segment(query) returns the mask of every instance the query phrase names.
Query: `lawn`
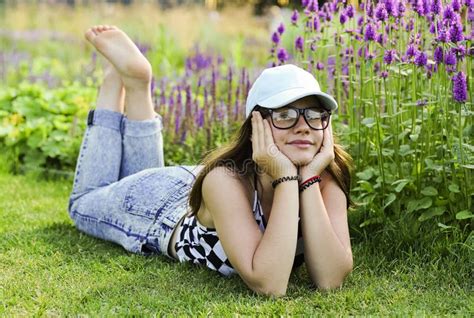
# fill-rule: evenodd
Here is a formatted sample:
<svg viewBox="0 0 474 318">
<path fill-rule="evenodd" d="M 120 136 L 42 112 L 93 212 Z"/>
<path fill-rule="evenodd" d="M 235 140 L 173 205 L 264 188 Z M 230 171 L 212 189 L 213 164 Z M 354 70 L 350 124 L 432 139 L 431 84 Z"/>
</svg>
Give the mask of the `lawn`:
<svg viewBox="0 0 474 318">
<path fill-rule="evenodd" d="M 302 267 L 292 275 L 287 295 L 279 300 L 253 294 L 238 277 L 224 278 L 206 269 L 186 264 L 178 264 L 161 256 L 145 257 L 130 254 L 118 246 L 86 236 L 75 229 L 66 212 L 71 180 L 46 180 L 33 175 L 11 175 L 1 172 L 0 180 L 0 317 L 88 315 L 96 316 L 125 315 L 151 316 L 156 315 L 230 316 L 234 314 L 249 315 L 384 315 L 453 315 L 470 316 L 473 310 L 471 263 L 467 254 L 412 251 L 407 250 L 394 254 L 382 243 L 369 242 L 359 239 L 353 241 L 355 268 L 342 288 L 331 292 L 322 292 L 311 286 L 306 270 Z"/>
</svg>

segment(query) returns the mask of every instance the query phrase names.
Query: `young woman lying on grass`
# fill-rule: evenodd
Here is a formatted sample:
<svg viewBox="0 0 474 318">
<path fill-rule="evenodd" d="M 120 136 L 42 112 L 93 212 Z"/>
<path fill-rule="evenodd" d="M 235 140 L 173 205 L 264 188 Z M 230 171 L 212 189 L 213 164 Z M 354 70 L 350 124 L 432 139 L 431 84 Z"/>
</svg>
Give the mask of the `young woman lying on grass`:
<svg viewBox="0 0 474 318">
<path fill-rule="evenodd" d="M 347 208 L 349 204 L 349 156 L 333 142 L 330 114 L 338 106 L 332 97 L 320 91 L 319 85 L 311 74 L 293 65 L 286 65 L 264 70 L 250 90 L 246 106 L 247 117 L 234 141 L 224 148 L 216 150 L 205 160 L 204 165 L 164 167 L 161 117 L 154 112 L 150 90 L 151 66 L 127 35 L 116 27 L 94 26 L 84 35 L 109 62 L 98 97 L 96 109 L 89 112 L 88 124 L 80 151 L 69 207 L 69 212 L 78 229 L 93 236 L 118 243 L 128 251 L 147 255 L 155 253 L 166 255 L 178 261 L 202 264 L 224 275 L 238 274 L 253 291 L 269 295 L 285 295 L 292 268 L 304 262 L 313 282 L 321 289 L 338 288 L 352 268 L 352 257 L 347 218 Z"/>
</svg>

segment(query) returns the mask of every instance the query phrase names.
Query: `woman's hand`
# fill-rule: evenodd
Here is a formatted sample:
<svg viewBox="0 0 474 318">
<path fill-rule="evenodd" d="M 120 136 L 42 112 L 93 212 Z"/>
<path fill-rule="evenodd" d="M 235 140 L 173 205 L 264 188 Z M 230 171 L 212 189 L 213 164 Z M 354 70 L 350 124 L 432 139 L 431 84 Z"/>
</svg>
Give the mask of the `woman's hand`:
<svg viewBox="0 0 474 318">
<path fill-rule="evenodd" d="M 270 125 L 267 120 L 262 118 L 261 114 L 257 111 L 252 111 L 252 137 L 251 137 L 253 153 L 252 158 L 263 171 L 275 179 L 285 176 L 297 175 L 297 171 L 296 167 L 278 148 L 275 144 L 273 138 Z"/>
<path fill-rule="evenodd" d="M 320 150 L 308 164 L 300 168 L 300 174 L 303 181 L 307 179 L 316 175 L 320 175 L 326 168 L 335 158 L 333 137 L 332 128 L 332 124 L 330 120 L 328 127 L 323 130 L 323 141 Z"/>
</svg>

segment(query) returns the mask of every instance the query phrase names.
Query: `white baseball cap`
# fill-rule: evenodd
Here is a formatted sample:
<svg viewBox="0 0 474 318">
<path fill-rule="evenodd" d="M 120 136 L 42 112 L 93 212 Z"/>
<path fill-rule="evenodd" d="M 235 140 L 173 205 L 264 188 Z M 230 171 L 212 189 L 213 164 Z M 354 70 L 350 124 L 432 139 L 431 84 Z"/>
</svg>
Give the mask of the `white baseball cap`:
<svg viewBox="0 0 474 318">
<path fill-rule="evenodd" d="M 248 117 L 253 109 L 257 106 L 273 109 L 282 107 L 294 101 L 307 96 L 313 95 L 317 96 L 323 107 L 328 110 L 332 111 L 339 107 L 333 97 L 321 91 L 319 84 L 312 74 L 292 64 L 284 65 L 265 69 L 256 80 L 253 84 L 249 92 L 246 103 L 246 117 Z"/>
</svg>

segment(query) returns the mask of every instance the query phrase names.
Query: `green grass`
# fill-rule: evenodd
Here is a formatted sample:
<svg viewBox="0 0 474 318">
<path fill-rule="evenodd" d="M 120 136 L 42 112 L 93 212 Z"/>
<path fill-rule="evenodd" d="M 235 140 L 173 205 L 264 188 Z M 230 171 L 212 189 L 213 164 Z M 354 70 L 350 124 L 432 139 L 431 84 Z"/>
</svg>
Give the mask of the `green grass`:
<svg viewBox="0 0 474 318">
<path fill-rule="evenodd" d="M 274 299 L 258 296 L 249 291 L 239 277 L 223 278 L 207 269 L 185 264 L 178 264 L 161 256 L 147 257 L 129 254 L 119 246 L 86 236 L 75 229 L 67 213 L 67 203 L 71 181 L 48 181 L 29 175 L 16 177 L 0 171 L 0 316 L 59 316 L 83 314 L 96 316 L 125 315 L 138 315 L 149 316 L 157 314 L 205 316 L 209 315 L 226 316 L 236 313 L 244 315 L 271 314 L 275 315 L 322 314 L 351 315 L 438 315 L 450 314 L 468 316 L 473 312 L 471 265 L 467 256 L 450 253 L 443 255 L 401 251 L 398 256 L 389 255 L 382 244 L 364 241 L 353 243 L 355 269 L 341 289 L 329 292 L 322 292 L 312 288 L 305 268 L 298 270 L 292 276 L 286 298 Z"/>
</svg>

